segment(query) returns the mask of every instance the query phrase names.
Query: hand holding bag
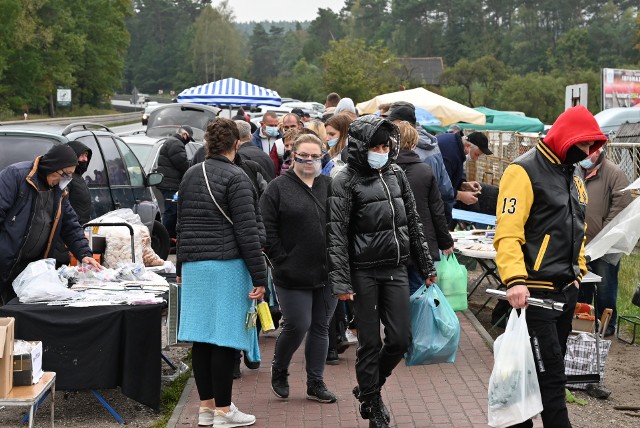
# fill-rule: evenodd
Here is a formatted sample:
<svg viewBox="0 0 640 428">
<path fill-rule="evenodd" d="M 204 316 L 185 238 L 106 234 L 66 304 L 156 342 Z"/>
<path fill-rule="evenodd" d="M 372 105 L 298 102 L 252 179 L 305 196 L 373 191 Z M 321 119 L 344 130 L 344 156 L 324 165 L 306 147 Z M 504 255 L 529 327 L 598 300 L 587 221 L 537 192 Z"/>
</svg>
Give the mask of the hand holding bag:
<svg viewBox="0 0 640 428">
<path fill-rule="evenodd" d="M 275 330 L 274 323 L 271 314 L 270 308 L 267 302 L 263 301 L 257 304 L 257 312 L 259 320 L 261 325 L 261 329 L 263 333 L 267 333 Z"/>
<path fill-rule="evenodd" d="M 412 342 L 405 357 L 406 366 L 445 363 L 454 363 L 458 347 L 460 335 L 460 327 L 458 318 L 440 289 L 434 284 L 429 287 L 423 285 L 410 297 Z"/>
<path fill-rule="evenodd" d="M 488 424 L 492 427 L 502 428 L 521 423 L 540 413 L 543 409 L 535 364 L 525 317 L 526 309 L 522 309 L 519 317 L 516 310 L 512 310 L 504 333 L 498 337 L 494 343 L 494 365 L 489 382 L 488 395 Z"/>
</svg>

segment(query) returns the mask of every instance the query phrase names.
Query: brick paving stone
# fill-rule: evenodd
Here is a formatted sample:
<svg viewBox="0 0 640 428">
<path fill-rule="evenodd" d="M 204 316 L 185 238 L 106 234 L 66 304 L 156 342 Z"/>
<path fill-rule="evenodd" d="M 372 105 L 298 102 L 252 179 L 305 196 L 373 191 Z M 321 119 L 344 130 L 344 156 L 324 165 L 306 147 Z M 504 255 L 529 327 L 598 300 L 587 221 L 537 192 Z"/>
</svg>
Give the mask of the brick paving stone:
<svg viewBox="0 0 640 428">
<path fill-rule="evenodd" d="M 458 312 L 461 328 L 460 345 L 455 363 L 407 367 L 402 361 L 382 389 L 382 396 L 391 413 L 392 419 L 391 425 L 398 428 L 427 427 L 459 428 L 468 427 L 487 427 L 487 387 L 493 363 L 491 350 L 464 314 Z M 254 427 L 287 428 L 308 428 L 325 427 L 348 428 L 365 428 L 369 423 L 360 417 L 356 401 L 350 391 L 356 385 L 355 368 L 355 346 L 351 346 L 341 357 L 338 365 L 325 367 L 325 382 L 328 388 L 339 397 L 336 403 L 324 404 L 306 399 L 306 375 L 304 365 L 304 351 L 302 347 L 294 355 L 290 368 L 290 397 L 285 401 L 274 396 L 270 388 L 270 367 L 277 331 L 260 337 L 260 346 L 263 362 L 258 370 L 250 370 L 242 366 L 242 378 L 234 381 L 233 400 L 241 411 L 255 414 L 257 419 Z M 175 424 L 167 428 L 197 428 L 199 400 L 197 390 L 193 385 L 183 406 L 179 408 Z"/>
</svg>

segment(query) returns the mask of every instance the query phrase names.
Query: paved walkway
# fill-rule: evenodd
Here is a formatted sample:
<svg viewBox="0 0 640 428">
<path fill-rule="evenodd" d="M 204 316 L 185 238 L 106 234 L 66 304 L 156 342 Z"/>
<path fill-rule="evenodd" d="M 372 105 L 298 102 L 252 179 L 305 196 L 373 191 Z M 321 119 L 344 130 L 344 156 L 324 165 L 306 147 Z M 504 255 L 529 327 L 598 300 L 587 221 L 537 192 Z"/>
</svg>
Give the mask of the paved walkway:
<svg viewBox="0 0 640 428">
<path fill-rule="evenodd" d="M 487 387 L 493 363 L 493 355 L 482 334 L 486 334 L 471 314 L 458 312 L 461 328 L 460 346 L 455 363 L 423 366 L 406 367 L 402 361 L 387 382 L 381 394 L 392 415 L 391 427 L 487 427 Z M 259 337 L 263 363 L 258 370 L 252 371 L 242 365 L 242 378 L 234 381 L 233 400 L 240 410 L 257 415 L 254 427 L 291 428 L 339 427 L 343 428 L 368 427 L 368 421 L 361 419 L 351 390 L 356 383 L 355 370 L 355 346 L 351 347 L 342 355 L 340 365 L 325 367 L 325 381 L 329 389 L 339 396 L 336 404 L 322 404 L 305 399 L 306 385 L 303 348 L 299 349 L 294 356 L 290 368 L 290 396 L 288 400 L 281 400 L 272 393 L 270 387 L 270 364 L 277 332 Z M 167 427 L 172 428 L 197 427 L 199 400 L 194 381 L 191 377 Z"/>
</svg>

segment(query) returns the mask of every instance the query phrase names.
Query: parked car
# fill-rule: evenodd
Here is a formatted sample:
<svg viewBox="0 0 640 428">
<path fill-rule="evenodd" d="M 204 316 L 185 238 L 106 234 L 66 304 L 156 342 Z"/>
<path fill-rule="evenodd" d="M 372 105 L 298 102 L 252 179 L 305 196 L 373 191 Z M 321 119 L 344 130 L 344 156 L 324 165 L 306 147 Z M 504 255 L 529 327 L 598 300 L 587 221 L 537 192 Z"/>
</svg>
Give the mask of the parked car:
<svg viewBox="0 0 640 428">
<path fill-rule="evenodd" d="M 158 162 L 159 151 L 166 141 L 166 137 L 159 139 L 148 138 L 143 134 L 133 134 L 124 138 L 128 145 L 140 161 L 146 173 L 149 174 L 156 171 Z M 185 146 L 188 159 L 191 160 L 196 152 L 203 144 L 198 142 L 189 142 Z M 156 197 L 161 213 L 164 209 L 164 201 L 162 192 L 153 186 L 153 191 Z"/>
<path fill-rule="evenodd" d="M 178 128 L 183 125 L 187 125 L 191 126 L 194 132 L 193 137 L 196 141 L 203 141 L 207 125 L 212 120 L 218 116 L 220 109 L 216 107 L 189 103 L 172 103 L 159 106 L 150 112 L 146 133 L 147 137 L 157 138 L 166 137 L 175 134 Z"/>
<path fill-rule="evenodd" d="M 146 173 L 135 154 L 125 142 L 104 125 L 89 123 L 76 123 L 65 127 L 25 125 L 0 126 L 0 151 L 3 155 L 0 159 L 0 170 L 16 162 L 32 160 L 45 153 L 55 144 L 63 144 L 77 140 L 83 143 L 92 150 L 92 158 L 83 177 L 88 185 L 92 198 L 92 213 L 91 218 L 95 218 L 115 209 L 122 208 L 130 208 L 139 215 L 142 221 L 149 229 L 152 240 L 152 248 L 163 260 L 168 257 L 170 246 L 170 236 L 161 222 L 161 212 L 151 187 L 161 183 L 163 176 L 158 173 Z"/>
<path fill-rule="evenodd" d="M 159 107 L 159 103 L 155 101 L 152 101 L 148 102 L 143 113 L 142 118 L 142 125 L 145 126 L 147 125 L 149 116 L 152 111 Z"/>
<path fill-rule="evenodd" d="M 289 109 L 297 108 L 301 108 L 305 113 L 309 113 L 312 118 L 317 118 L 322 117 L 324 110 L 324 105 L 316 102 L 283 102 L 280 108 L 291 108 Z"/>
<path fill-rule="evenodd" d="M 604 134 L 608 134 L 612 132 L 616 133 L 621 125 L 627 123 L 640 123 L 640 108 L 632 107 L 617 107 L 603 110 L 595 115 L 595 118 Z"/>
</svg>

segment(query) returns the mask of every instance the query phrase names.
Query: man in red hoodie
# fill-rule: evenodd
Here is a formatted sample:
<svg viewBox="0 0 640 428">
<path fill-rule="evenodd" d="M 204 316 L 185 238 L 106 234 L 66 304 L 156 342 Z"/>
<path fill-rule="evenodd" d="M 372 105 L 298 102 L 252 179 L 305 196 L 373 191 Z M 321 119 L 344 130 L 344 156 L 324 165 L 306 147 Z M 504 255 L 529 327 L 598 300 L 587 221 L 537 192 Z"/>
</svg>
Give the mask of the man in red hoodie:
<svg viewBox="0 0 640 428">
<path fill-rule="evenodd" d="M 576 173 L 574 164 L 584 159 L 604 144 L 607 138 L 601 131 L 592 114 L 583 105 L 569 109 L 560 115 L 545 138 L 536 147 L 514 161 L 505 171 L 501 179 L 496 210 L 497 224 L 494 245 L 497 251 L 496 262 L 502 281 L 507 287 L 507 299 L 514 309 L 525 308 L 527 297 L 545 298 L 567 303 L 567 309 L 562 312 L 532 306 L 527 308 L 526 317 L 530 336 L 539 342 L 544 372 L 537 366 L 543 409 L 541 416 L 545 427 L 571 427 L 565 402 L 564 355 L 581 279 L 587 272 L 584 250 L 585 209 L 588 199 L 584 182 Z M 514 426 L 533 427 L 532 420 Z"/>
</svg>

